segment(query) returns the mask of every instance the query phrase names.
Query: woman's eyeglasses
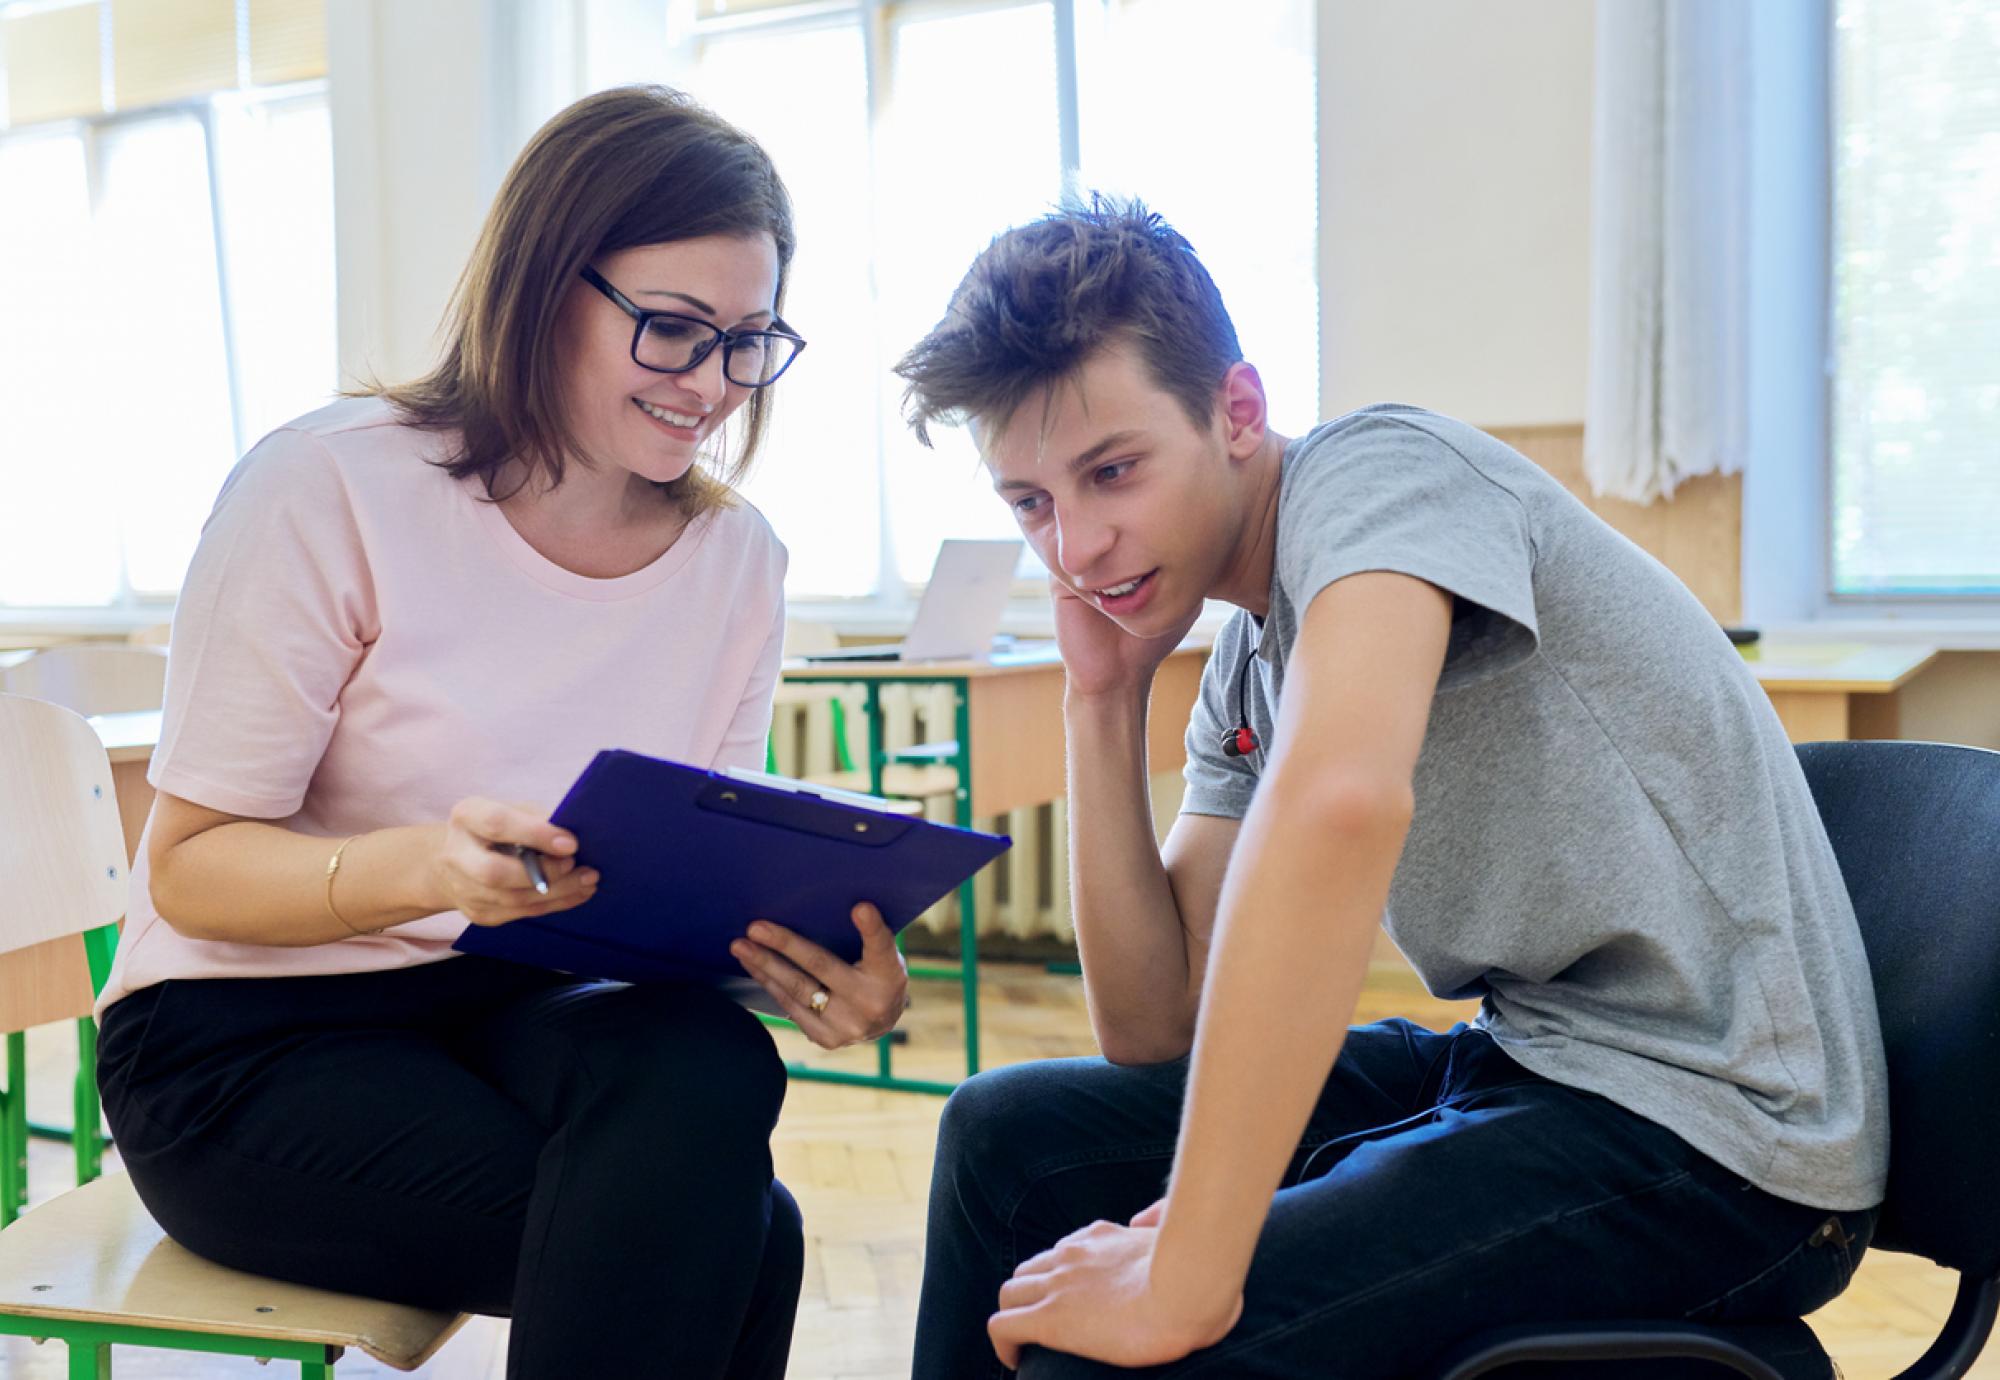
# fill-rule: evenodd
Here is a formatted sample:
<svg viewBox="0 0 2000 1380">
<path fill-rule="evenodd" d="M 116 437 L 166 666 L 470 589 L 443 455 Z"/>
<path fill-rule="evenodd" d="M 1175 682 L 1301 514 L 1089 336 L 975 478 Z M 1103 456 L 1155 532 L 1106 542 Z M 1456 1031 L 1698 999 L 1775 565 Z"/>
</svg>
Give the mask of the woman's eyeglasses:
<svg viewBox="0 0 2000 1380">
<path fill-rule="evenodd" d="M 775 316 L 771 328 L 751 331 L 726 331 L 694 316 L 641 309 L 591 267 L 585 265 L 580 275 L 636 321 L 631 350 L 633 361 L 654 372 L 673 374 L 695 370 L 720 345 L 723 349 L 723 373 L 730 382 L 752 389 L 768 386 L 781 376 L 805 347 L 806 341 Z"/>
</svg>

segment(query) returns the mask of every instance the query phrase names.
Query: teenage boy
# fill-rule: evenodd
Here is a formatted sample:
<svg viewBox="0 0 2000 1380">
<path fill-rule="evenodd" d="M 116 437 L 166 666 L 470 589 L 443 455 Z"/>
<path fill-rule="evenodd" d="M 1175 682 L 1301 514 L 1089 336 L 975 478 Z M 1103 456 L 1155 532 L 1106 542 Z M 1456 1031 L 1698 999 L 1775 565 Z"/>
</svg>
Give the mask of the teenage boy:
<svg viewBox="0 0 2000 1380">
<path fill-rule="evenodd" d="M 919 1380 L 1075 1376 L 1382 1377 L 1418 1374 L 1457 1338 L 1497 1325 L 1593 1318 L 1795 1318 L 1841 1291 L 1872 1232 L 1887 1161 L 1885 1072 L 1869 972 L 1850 903 L 1791 746 L 1737 652 L 1686 589 L 1522 456 L 1471 427 L 1413 406 L 1381 404 L 1281 438 L 1214 285 L 1186 241 L 1141 207 L 1097 203 L 1006 232 L 973 263 L 939 326 L 901 361 L 913 426 L 969 421 L 997 490 L 1049 569 L 1063 660 L 1075 917 L 1091 1020 L 1104 1057 L 1002 1068 L 970 1080 L 947 1103 L 937 1155 L 915 1367 Z M 1218 638 L 1187 733 L 1186 799 L 1163 847 L 1152 831 L 1144 750 L 1150 680 L 1210 597 L 1238 608 Z M 1482 999 L 1478 1020 L 1440 1035 L 1401 1020 L 1348 1029 L 1380 921 L 1437 997 Z"/>
</svg>

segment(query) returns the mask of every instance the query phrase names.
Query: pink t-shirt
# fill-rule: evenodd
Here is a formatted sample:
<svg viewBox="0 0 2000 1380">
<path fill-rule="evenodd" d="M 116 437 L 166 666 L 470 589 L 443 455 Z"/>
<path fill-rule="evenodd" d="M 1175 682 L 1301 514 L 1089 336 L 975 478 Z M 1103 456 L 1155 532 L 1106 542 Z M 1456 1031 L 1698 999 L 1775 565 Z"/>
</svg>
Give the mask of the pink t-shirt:
<svg viewBox="0 0 2000 1380">
<path fill-rule="evenodd" d="M 400 424 L 384 401 L 355 398 L 319 410 L 266 437 L 230 474 L 205 527 L 175 614 L 162 734 L 148 773 L 154 788 L 211 808 L 334 839 L 384 827 L 444 820 L 455 801 L 473 795 L 552 808 L 597 750 L 620 747 L 702 766 L 761 766 L 781 652 L 786 552 L 760 514 L 744 503 L 701 518 L 657 561 L 612 580 L 583 577 L 546 560 L 519 535 L 476 480 L 455 480 L 434 464 L 451 439 Z M 142 842 L 123 939 L 98 1011 L 132 991 L 170 978 L 294 975 L 382 970 L 445 959 L 466 921 L 453 911 L 373 934 L 305 948 L 204 941 L 181 936 L 152 907 Z"/>
</svg>

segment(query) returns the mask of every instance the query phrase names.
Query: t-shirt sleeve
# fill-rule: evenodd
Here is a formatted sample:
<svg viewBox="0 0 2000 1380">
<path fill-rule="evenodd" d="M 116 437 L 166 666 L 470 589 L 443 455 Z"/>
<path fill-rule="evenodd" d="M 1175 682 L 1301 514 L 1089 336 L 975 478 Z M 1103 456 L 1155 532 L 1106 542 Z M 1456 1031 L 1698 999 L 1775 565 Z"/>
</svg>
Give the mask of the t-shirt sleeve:
<svg viewBox="0 0 2000 1380">
<path fill-rule="evenodd" d="M 1231 680 L 1241 674 L 1244 661 L 1254 644 L 1248 615 L 1238 612 L 1220 631 L 1206 666 L 1185 734 L 1184 793 L 1179 813 L 1241 819 L 1247 814 L 1258 780 L 1257 774 L 1247 758 L 1227 756 L 1221 748 L 1223 734 L 1237 726 L 1236 686 Z"/>
<path fill-rule="evenodd" d="M 1539 642 L 1533 575 L 1534 551 L 1527 513 L 1516 495 L 1492 479 L 1445 440 L 1416 425 L 1387 418 L 1368 418 L 1342 428 L 1296 457 L 1286 473 L 1276 575 L 1301 620 L 1314 597 L 1336 581 L 1364 571 L 1389 571 L 1416 577 L 1454 596 L 1453 621 L 1440 689 L 1497 673 L 1531 656 Z"/>
<path fill-rule="evenodd" d="M 766 746 L 772 723 L 774 691 L 780 675 L 786 612 L 781 594 L 752 674 L 717 756 L 716 767 L 761 770 L 766 766 Z M 780 569 L 773 586 L 782 591 L 784 556 L 778 556 Z"/>
<path fill-rule="evenodd" d="M 282 819 L 297 813 L 339 717 L 341 692 L 379 631 L 373 585 L 351 504 L 334 462 L 314 436 L 283 429 L 267 437 L 231 472 L 205 525 L 176 607 L 162 730 L 148 775 L 155 788 L 216 810 L 255 818 Z"/>
</svg>

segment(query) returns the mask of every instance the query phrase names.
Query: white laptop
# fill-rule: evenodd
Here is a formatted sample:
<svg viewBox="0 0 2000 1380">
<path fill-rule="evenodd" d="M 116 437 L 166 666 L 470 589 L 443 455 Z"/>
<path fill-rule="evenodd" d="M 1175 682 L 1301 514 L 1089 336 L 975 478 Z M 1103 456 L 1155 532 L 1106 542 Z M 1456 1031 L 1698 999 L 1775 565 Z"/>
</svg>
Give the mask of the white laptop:
<svg viewBox="0 0 2000 1380">
<path fill-rule="evenodd" d="M 908 636 L 901 643 L 851 647 L 832 652 L 809 654 L 806 659 L 815 663 L 854 660 L 920 661 L 987 657 L 992 651 L 1023 547 L 1021 540 L 949 540 L 942 541 Z"/>
</svg>

